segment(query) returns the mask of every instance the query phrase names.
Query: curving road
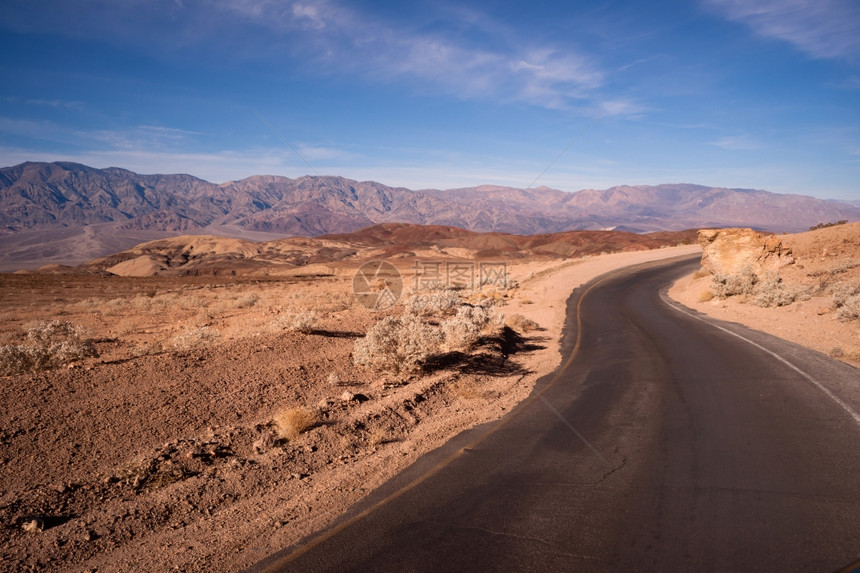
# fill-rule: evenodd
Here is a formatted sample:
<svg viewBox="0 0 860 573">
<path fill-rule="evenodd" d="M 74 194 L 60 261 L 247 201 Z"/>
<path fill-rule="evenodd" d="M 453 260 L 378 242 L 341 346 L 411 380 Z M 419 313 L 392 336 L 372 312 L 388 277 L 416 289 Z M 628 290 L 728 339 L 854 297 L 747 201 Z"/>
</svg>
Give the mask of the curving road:
<svg viewBox="0 0 860 573">
<path fill-rule="evenodd" d="M 257 564 L 257 571 L 836 571 L 860 558 L 860 372 L 812 351 L 734 324 L 716 323 L 670 301 L 661 293 L 671 281 L 695 269 L 697 257 L 626 268 L 576 290 L 570 298 L 563 347 L 567 360 L 557 371 L 541 380 L 534 394 L 504 419 L 461 435 L 445 447 L 425 457 L 365 501 L 333 529 Z"/>
</svg>

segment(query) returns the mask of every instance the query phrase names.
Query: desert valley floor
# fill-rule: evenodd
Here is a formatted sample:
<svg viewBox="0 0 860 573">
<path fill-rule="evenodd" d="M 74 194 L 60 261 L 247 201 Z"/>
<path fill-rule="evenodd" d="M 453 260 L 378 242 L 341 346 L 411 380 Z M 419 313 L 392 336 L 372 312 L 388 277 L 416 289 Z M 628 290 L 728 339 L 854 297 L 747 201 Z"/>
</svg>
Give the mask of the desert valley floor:
<svg viewBox="0 0 860 573">
<path fill-rule="evenodd" d="M 462 291 L 462 299 L 471 304 L 494 304 L 496 321 L 471 347 L 446 354 L 417 373 L 378 373 L 353 364 L 354 344 L 381 318 L 401 314 L 402 305 L 375 312 L 356 303 L 353 283 L 358 261 L 313 265 L 277 276 L 216 274 L 132 277 L 44 272 L 0 275 L 0 345 L 28 344 L 27 331 L 61 337 L 62 324 L 73 324 L 97 353 L 58 368 L 4 376 L 0 425 L 0 553 L 3 570 L 142 571 L 240 570 L 326 526 L 351 505 L 421 456 L 465 429 L 498 418 L 528 396 L 537 378 L 557 367 L 565 301 L 574 288 L 606 272 L 640 262 L 701 253 L 698 244 L 577 257 L 529 257 L 509 260 L 505 286 Z M 811 297 L 777 308 L 762 308 L 741 297 L 707 297 L 712 277 L 702 272 L 677 282 L 670 295 L 702 313 L 743 323 L 805 345 L 857 366 L 860 362 L 860 324 L 838 320 L 826 283 L 860 284 L 860 223 L 785 237 L 797 263 L 779 271 L 785 283 L 805 285 Z M 401 300 L 409 302 L 415 269 L 411 258 L 394 259 L 406 286 Z M 310 422 L 292 433 L 283 431 L 284 412 L 309 412 Z M 449 249 L 440 259 L 464 261 L 463 252 Z M 424 314 L 424 320 L 441 321 L 445 312 Z"/>
</svg>

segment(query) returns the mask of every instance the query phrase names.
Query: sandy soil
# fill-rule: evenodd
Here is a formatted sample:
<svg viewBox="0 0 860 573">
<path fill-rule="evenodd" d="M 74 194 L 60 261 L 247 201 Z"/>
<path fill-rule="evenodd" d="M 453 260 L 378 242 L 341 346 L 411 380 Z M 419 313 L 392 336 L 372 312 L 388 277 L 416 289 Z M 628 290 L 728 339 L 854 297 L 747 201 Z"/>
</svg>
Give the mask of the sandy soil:
<svg viewBox="0 0 860 573">
<path fill-rule="evenodd" d="M 798 234 L 780 236 L 784 245 L 790 248 L 795 261 L 779 270 L 780 281 L 787 289 L 794 289 L 806 295 L 788 305 L 776 307 L 761 307 L 754 304 L 754 296 L 734 296 L 724 299 L 710 298 L 713 277 L 705 272 L 699 272 L 676 283 L 668 294 L 676 300 L 707 315 L 724 320 L 740 323 L 816 350 L 853 365 L 860 366 L 860 320 L 840 321 L 834 303 L 834 289 L 847 285 L 856 285 L 860 291 L 860 223 L 851 223 Z"/>
<path fill-rule="evenodd" d="M 466 429 L 501 416 L 530 394 L 536 380 L 557 366 L 566 299 L 576 286 L 617 267 L 699 251 L 696 245 L 564 261 L 532 260 L 507 267 L 515 288 L 484 294 L 497 297 L 506 316 L 521 314 L 541 327 L 521 334 L 501 329 L 487 335 L 470 352 L 457 354 L 419 376 L 378 375 L 352 365 L 353 343 L 379 318 L 400 308 L 375 313 L 357 305 L 352 293 L 353 266 L 325 267 L 325 274 L 284 277 L 108 277 L 93 275 L 0 275 L 0 345 L 26 344 L 25 332 L 48 320 L 64 320 L 84 328 L 100 354 L 59 369 L 4 377 L 0 411 L 0 568 L 5 571 L 50 570 L 89 571 L 237 571 L 329 524 L 348 507 L 428 451 Z M 317 424 L 294 439 L 279 440 L 273 420 L 285 408 L 313 411 Z M 309 332 L 294 331 L 294 324 L 310 309 L 317 315 Z M 411 261 L 400 266 L 408 289 Z"/>
</svg>

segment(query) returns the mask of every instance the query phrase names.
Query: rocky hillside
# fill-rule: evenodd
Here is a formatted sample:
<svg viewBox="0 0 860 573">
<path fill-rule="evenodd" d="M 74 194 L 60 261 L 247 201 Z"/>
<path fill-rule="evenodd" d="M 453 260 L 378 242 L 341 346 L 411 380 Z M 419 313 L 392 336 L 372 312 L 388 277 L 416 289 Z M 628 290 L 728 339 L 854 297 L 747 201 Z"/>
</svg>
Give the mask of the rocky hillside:
<svg viewBox="0 0 860 573">
<path fill-rule="evenodd" d="M 842 220 L 860 220 L 860 208 L 846 202 L 826 201 L 804 196 L 776 194 L 758 190 L 712 188 L 698 185 L 619 186 L 604 190 L 584 190 L 571 193 L 544 187 L 529 190 L 492 186 L 445 190 L 412 190 L 330 176 L 290 178 L 271 176 L 256 176 L 217 185 L 188 175 L 141 175 L 119 168 L 97 169 L 74 163 L 26 163 L 0 170 L 0 270 L 50 262 L 75 263 L 137 244 L 143 239 L 171 236 L 181 233 L 212 234 L 255 239 L 351 232 L 379 223 L 395 222 L 456 227 L 481 232 L 501 232 L 525 235 L 567 231 L 616 229 L 639 232 L 709 227 L 743 226 L 776 231 L 805 229 L 818 223 Z"/>
<path fill-rule="evenodd" d="M 421 257 L 425 259 L 498 259 L 512 261 L 519 260 L 569 258 L 608 253 L 640 251 L 696 242 L 696 231 L 666 232 L 643 234 L 615 231 L 573 231 L 562 233 L 525 236 L 499 233 L 478 233 L 453 227 L 412 225 L 388 223 L 375 226 L 353 233 L 306 238 L 298 237 L 262 242 L 202 235 L 185 235 L 143 243 L 126 250 L 95 259 L 76 268 L 49 266 L 37 272 L 54 273 L 108 273 L 122 276 L 185 275 L 254 275 L 293 274 L 294 269 L 302 273 L 319 271 L 322 266 L 330 270 L 342 262 L 352 263 L 381 258 L 392 260 Z"/>
<path fill-rule="evenodd" d="M 0 232 L 11 233 L 52 227 L 115 223 L 132 230 L 184 231 L 216 225 L 233 225 L 242 229 L 308 236 L 353 231 L 376 223 L 389 222 L 447 225 L 473 230 L 533 234 L 579 229 L 604 229 L 622 226 L 638 231 L 673 230 L 696 227 L 747 226 L 779 231 L 804 229 L 817 223 L 841 219 L 860 219 L 860 209 L 844 202 L 825 201 L 803 196 L 775 194 L 757 190 L 712 188 L 696 185 L 625 186 L 569 193 L 544 187 L 527 190 L 493 186 L 458 189 L 412 191 L 372 182 L 359 182 L 339 177 L 304 177 L 296 179 L 272 176 L 255 176 L 239 181 L 215 184 L 187 175 L 141 175 L 118 168 L 98 169 L 71 163 L 27 163 L 0 170 Z"/>
</svg>

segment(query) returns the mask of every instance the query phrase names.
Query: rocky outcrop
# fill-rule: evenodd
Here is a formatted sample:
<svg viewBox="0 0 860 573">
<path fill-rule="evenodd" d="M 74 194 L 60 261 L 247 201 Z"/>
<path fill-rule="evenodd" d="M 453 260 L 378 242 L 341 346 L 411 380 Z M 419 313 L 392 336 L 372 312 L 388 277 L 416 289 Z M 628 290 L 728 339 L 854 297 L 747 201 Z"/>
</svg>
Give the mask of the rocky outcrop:
<svg viewBox="0 0 860 573">
<path fill-rule="evenodd" d="M 713 274 L 736 275 L 747 268 L 760 277 L 770 271 L 776 271 L 795 262 L 790 248 L 784 245 L 779 236 L 757 232 L 748 228 L 728 228 L 726 229 L 704 229 L 698 231 L 698 241 L 703 251 L 702 266 Z"/>
</svg>

